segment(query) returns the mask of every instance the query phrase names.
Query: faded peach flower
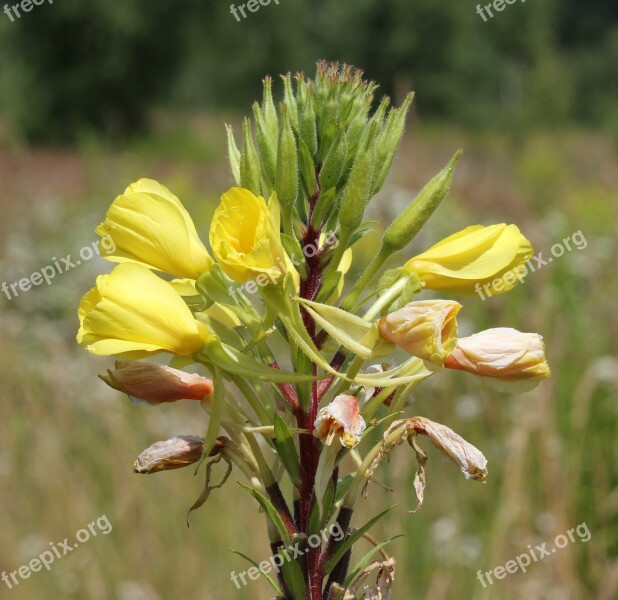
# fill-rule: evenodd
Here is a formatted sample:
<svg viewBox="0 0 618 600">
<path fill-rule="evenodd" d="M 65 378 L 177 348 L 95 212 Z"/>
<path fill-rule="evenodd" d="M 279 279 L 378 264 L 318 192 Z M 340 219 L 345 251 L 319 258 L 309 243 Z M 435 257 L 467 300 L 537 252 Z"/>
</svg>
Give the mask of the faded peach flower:
<svg viewBox="0 0 618 600">
<path fill-rule="evenodd" d="M 209 379 L 199 375 L 189 373 L 163 365 L 139 361 L 126 361 L 118 360 L 115 365 L 115 370 L 107 370 L 107 375 L 99 375 L 101 379 L 111 387 L 128 395 L 133 399 L 142 400 L 153 405 L 185 399 L 194 400 L 201 400 L 213 393 L 213 382 Z"/>
<path fill-rule="evenodd" d="M 428 436 L 435 447 L 439 450 L 457 466 L 468 479 L 483 481 L 487 475 L 487 461 L 482 452 L 446 426 L 432 421 L 424 417 L 412 417 L 410 422 L 416 433 Z"/>
<path fill-rule="evenodd" d="M 134 464 L 134 471 L 141 474 L 148 474 L 160 471 L 182 468 L 191 465 L 201 459 L 204 447 L 204 443 L 203 439 L 196 436 L 189 435 L 185 436 L 177 436 L 167 440 L 157 442 L 142 452 L 138 457 Z"/>
<path fill-rule="evenodd" d="M 511 328 L 492 328 L 458 340 L 455 348 L 444 364 L 447 368 L 463 370 L 485 378 L 489 382 L 493 381 L 494 387 L 503 388 L 507 391 L 523 391 L 534 388 L 541 380 L 550 376 L 550 370 L 546 360 L 542 336 L 535 333 L 523 333 Z"/>
<path fill-rule="evenodd" d="M 320 410 L 315 422 L 314 436 L 322 440 L 329 447 L 333 442 L 337 437 L 343 447 L 353 448 L 360 440 L 360 436 L 366 427 L 365 421 L 360 414 L 358 401 L 356 397 L 348 395 L 339 395 L 329 404 Z"/>
<path fill-rule="evenodd" d="M 462 307 L 458 302 L 447 300 L 426 300 L 411 302 L 400 309 L 381 318 L 379 322 L 379 330 L 382 337 L 388 341 L 401 347 L 413 356 L 441 365 L 445 359 L 455 347 L 457 328 L 456 316 Z"/>
</svg>

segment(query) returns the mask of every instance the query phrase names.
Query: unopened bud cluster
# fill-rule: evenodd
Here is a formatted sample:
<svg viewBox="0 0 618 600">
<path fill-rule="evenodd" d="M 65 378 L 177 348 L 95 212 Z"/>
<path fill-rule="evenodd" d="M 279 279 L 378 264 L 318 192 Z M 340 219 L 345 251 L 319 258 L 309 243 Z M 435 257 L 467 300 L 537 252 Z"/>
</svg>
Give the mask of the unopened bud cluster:
<svg viewBox="0 0 618 600">
<path fill-rule="evenodd" d="M 390 100 L 386 97 L 373 110 L 375 83 L 363 80 L 361 71 L 346 65 L 319 63 L 315 80 L 308 79 L 302 73 L 283 76 L 284 92 L 283 101 L 276 108 L 273 99 L 271 78 L 265 78 L 262 102 L 253 104 L 253 120 L 246 119 L 243 125 L 242 150 L 238 149 L 230 127 L 228 127 L 229 156 L 234 177 L 238 185 L 266 198 L 276 191 L 284 219 L 284 226 L 297 225 L 311 216 L 315 227 L 319 228 L 330 219 L 339 220 L 343 232 L 353 232 L 361 223 L 367 204 L 383 186 L 404 131 L 406 115 L 412 101 L 411 93 L 400 108 L 390 106 Z"/>
</svg>

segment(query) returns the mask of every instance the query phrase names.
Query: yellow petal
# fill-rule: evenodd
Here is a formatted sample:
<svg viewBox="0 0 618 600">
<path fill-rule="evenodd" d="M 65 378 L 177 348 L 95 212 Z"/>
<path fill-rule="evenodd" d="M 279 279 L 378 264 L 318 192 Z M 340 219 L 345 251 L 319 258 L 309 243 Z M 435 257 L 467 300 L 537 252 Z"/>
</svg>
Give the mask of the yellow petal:
<svg viewBox="0 0 618 600">
<path fill-rule="evenodd" d="M 454 292 L 471 293 L 479 286 L 501 276 L 508 271 L 515 271 L 532 257 L 533 251 L 529 241 L 524 237 L 515 225 L 498 224 L 487 227 L 479 225 L 471 226 L 446 238 L 406 263 L 407 268 L 416 272 L 427 288 Z M 514 277 L 512 282 L 506 283 L 502 291 L 507 291 L 518 283 Z"/>
<path fill-rule="evenodd" d="M 215 211 L 210 230 L 210 242 L 216 259 L 224 272 L 234 280 L 243 283 L 249 280 L 254 280 L 263 273 L 273 282 L 278 283 L 290 268 L 289 260 L 281 242 L 279 227 L 280 223 L 279 205 L 274 193 L 267 207 L 264 197 L 256 196 L 246 189 L 235 187 L 223 194 L 219 205 Z"/>
<path fill-rule="evenodd" d="M 132 357 L 164 351 L 187 356 L 200 351 L 209 335 L 204 326 L 196 321 L 188 307 L 172 286 L 144 267 L 128 263 L 117 266 L 109 275 L 99 276 L 95 287 L 84 296 L 79 309 L 80 327 L 77 337 L 78 342 L 92 353 L 100 355 L 124 354 L 131 353 Z"/>
<path fill-rule="evenodd" d="M 212 267 L 213 261 L 200 239 L 190 216 L 177 197 L 161 184 L 153 180 L 142 179 L 127 188 L 111 205 L 104 221 L 95 231 L 102 237 L 111 236 L 117 249 L 110 255 L 103 255 L 112 262 L 132 262 L 140 264 L 148 268 L 163 271 L 177 276 L 195 279 Z"/>
</svg>

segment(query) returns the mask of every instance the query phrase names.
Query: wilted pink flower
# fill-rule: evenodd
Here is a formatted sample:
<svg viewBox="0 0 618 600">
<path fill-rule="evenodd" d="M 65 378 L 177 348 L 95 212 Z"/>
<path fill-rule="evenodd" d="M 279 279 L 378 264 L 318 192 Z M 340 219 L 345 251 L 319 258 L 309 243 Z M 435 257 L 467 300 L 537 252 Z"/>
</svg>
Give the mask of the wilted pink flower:
<svg viewBox="0 0 618 600">
<path fill-rule="evenodd" d="M 137 361 L 116 361 L 115 370 L 108 370 L 106 375 L 98 376 L 111 387 L 124 393 L 135 399 L 142 400 L 152 405 L 184 399 L 200 400 L 213 393 L 213 382 L 209 379 L 195 374 L 191 374 L 166 366 L 152 363 Z"/>
<path fill-rule="evenodd" d="M 325 444 L 330 446 L 335 438 L 338 438 L 342 446 L 350 448 L 355 446 L 360 440 L 360 436 L 366 427 L 365 421 L 360 414 L 358 401 L 356 397 L 348 395 L 339 395 L 329 404 L 320 410 L 315 422 L 314 436 L 324 441 Z"/>
</svg>

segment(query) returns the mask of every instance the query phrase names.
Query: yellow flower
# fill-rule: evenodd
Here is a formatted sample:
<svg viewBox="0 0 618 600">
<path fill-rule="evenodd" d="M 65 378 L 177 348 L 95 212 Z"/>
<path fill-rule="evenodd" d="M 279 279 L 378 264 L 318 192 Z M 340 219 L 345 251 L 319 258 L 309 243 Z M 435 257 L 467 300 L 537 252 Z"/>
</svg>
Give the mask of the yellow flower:
<svg viewBox="0 0 618 600">
<path fill-rule="evenodd" d="M 524 263 L 532 257 L 533 251 L 530 243 L 521 233 L 515 225 L 497 224 L 486 227 L 481 225 L 471 226 L 446 238 L 433 246 L 423 253 L 409 260 L 406 264 L 407 269 L 416 273 L 428 289 L 465 293 L 471 293 L 496 279 L 500 280 L 503 284 L 493 288 L 498 293 L 508 291 L 516 285 L 519 277 L 523 275 Z M 501 280 L 506 273 L 510 275 Z"/>
<path fill-rule="evenodd" d="M 134 264 L 123 264 L 116 267 L 111 274 L 98 276 L 95 287 L 83 297 L 78 311 L 80 322 L 77 341 L 89 351 L 98 355 L 123 355 L 137 358 L 163 351 L 185 356 L 189 356 L 201 350 L 209 336 L 207 329 L 195 319 L 186 304 L 171 285 L 144 267 Z"/>
<path fill-rule="evenodd" d="M 294 268 L 282 245 L 280 234 L 280 210 L 276 195 L 272 195 L 267 206 L 263 197 L 255 195 L 245 188 L 230 188 L 222 197 L 213 217 L 210 232 L 210 243 L 215 257 L 224 272 L 235 281 L 243 283 L 249 280 L 255 280 L 260 287 L 281 282 L 286 272 Z"/>
<path fill-rule="evenodd" d="M 461 308 L 461 304 L 455 301 L 439 300 L 414 301 L 400 309 L 381 318 L 379 322 L 379 329 L 381 336 L 390 342 L 396 344 L 414 356 L 441 365 L 455 347 L 457 330 L 456 316 Z"/>
<path fill-rule="evenodd" d="M 523 333 L 511 328 L 492 328 L 467 337 L 458 339 L 456 346 L 452 353 L 445 361 L 444 366 L 469 372 L 482 377 L 485 381 L 501 391 L 526 391 L 535 387 L 541 380 L 550 376 L 550 370 L 546 360 L 542 338 L 538 333 Z"/>
<path fill-rule="evenodd" d="M 172 194 L 168 189 L 154 180 L 141 179 L 127 188 L 111 205 L 106 215 L 106 219 L 95 231 L 102 237 L 110 236 L 117 249 L 110 255 L 104 255 L 107 260 L 120 263 L 131 262 L 140 264 L 150 269 L 156 269 L 176 276 L 196 279 L 213 265 L 213 260 L 198 236 L 192 219 L 177 197 Z"/>
</svg>

